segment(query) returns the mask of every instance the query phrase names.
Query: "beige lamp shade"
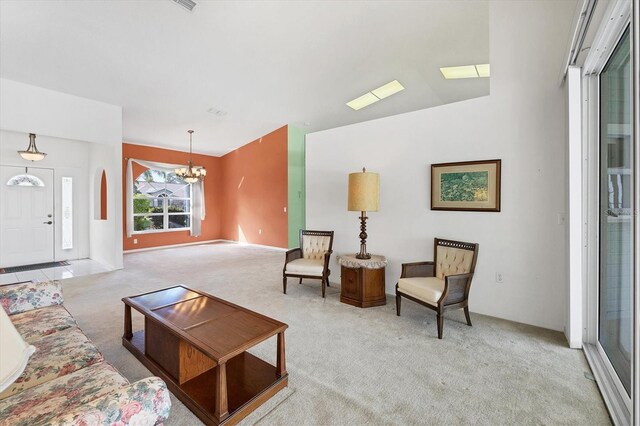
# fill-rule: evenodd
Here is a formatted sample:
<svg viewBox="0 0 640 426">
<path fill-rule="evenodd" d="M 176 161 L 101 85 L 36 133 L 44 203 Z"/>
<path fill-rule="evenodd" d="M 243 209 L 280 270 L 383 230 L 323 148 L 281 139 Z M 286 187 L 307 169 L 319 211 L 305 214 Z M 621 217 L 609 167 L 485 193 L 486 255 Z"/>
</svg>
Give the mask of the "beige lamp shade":
<svg viewBox="0 0 640 426">
<path fill-rule="evenodd" d="M 349 174 L 348 197 L 348 211 L 378 211 L 379 203 L 379 174 L 364 171 L 363 172 L 353 173 Z"/>
</svg>

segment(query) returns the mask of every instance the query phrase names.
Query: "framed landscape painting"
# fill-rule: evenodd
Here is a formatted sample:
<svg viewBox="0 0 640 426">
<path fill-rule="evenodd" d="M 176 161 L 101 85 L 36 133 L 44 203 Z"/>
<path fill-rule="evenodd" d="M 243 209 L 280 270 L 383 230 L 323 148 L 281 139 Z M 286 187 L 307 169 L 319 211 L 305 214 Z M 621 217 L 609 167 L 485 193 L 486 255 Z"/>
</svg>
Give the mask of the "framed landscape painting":
<svg viewBox="0 0 640 426">
<path fill-rule="evenodd" d="M 431 164 L 431 210 L 472 211 L 500 212 L 500 205 L 501 160 L 472 161 L 464 162 Z"/>
</svg>

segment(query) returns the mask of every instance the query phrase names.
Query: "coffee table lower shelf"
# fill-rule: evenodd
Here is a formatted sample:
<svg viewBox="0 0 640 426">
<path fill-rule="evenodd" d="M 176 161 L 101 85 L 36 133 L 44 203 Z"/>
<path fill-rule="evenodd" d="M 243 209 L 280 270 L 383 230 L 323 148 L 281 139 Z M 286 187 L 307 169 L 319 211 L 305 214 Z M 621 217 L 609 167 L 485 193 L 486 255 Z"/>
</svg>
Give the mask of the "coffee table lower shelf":
<svg viewBox="0 0 640 426">
<path fill-rule="evenodd" d="M 288 384 L 288 374 L 277 378 L 276 367 L 247 352 L 242 353 L 226 362 L 228 408 L 229 416 L 219 422 L 214 414 L 215 388 L 215 367 L 181 384 L 161 366 L 151 358 L 146 355 L 144 329 L 133 334 L 132 339 L 122 338 L 123 345 L 153 373 L 165 381 L 170 391 L 207 425 L 233 425 L 237 423 L 265 402 Z"/>
</svg>

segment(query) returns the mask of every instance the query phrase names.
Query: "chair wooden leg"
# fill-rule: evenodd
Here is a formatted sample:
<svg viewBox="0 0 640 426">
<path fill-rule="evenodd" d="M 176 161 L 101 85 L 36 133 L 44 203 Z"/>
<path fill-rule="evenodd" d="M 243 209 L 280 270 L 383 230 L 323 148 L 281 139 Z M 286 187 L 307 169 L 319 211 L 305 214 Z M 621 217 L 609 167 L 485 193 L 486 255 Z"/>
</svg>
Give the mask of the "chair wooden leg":
<svg viewBox="0 0 640 426">
<path fill-rule="evenodd" d="M 467 323 L 468 326 L 472 326 L 471 319 L 470 320 L 470 315 L 468 306 L 466 306 L 465 308 L 464 306 L 464 311 Z"/>
<path fill-rule="evenodd" d="M 401 298 L 400 294 L 396 293 L 396 306 L 397 316 L 400 316 L 401 312 Z"/>
<path fill-rule="evenodd" d="M 283 278 L 283 293 L 286 294 L 287 286 L 287 278 L 285 275 Z"/>
<path fill-rule="evenodd" d="M 299 284 L 302 284 L 302 278 L 299 279 Z"/>
<path fill-rule="evenodd" d="M 325 298 L 326 282 L 324 278 L 322 280 L 322 297 Z"/>
<path fill-rule="evenodd" d="M 443 331 L 443 316 L 439 311 L 437 314 L 437 318 L 438 338 L 441 339 L 442 339 Z"/>
</svg>

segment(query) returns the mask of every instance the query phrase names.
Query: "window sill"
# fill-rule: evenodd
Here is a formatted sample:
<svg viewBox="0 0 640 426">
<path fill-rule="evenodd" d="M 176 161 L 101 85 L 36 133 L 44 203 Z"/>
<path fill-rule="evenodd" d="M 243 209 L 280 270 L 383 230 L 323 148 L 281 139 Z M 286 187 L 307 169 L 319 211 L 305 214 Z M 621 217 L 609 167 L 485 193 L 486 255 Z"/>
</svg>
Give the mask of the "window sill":
<svg viewBox="0 0 640 426">
<path fill-rule="evenodd" d="M 132 234 L 133 235 L 149 234 L 164 233 L 170 232 L 191 231 L 191 228 L 173 228 L 171 229 L 152 230 L 138 231 L 133 231 Z"/>
</svg>

